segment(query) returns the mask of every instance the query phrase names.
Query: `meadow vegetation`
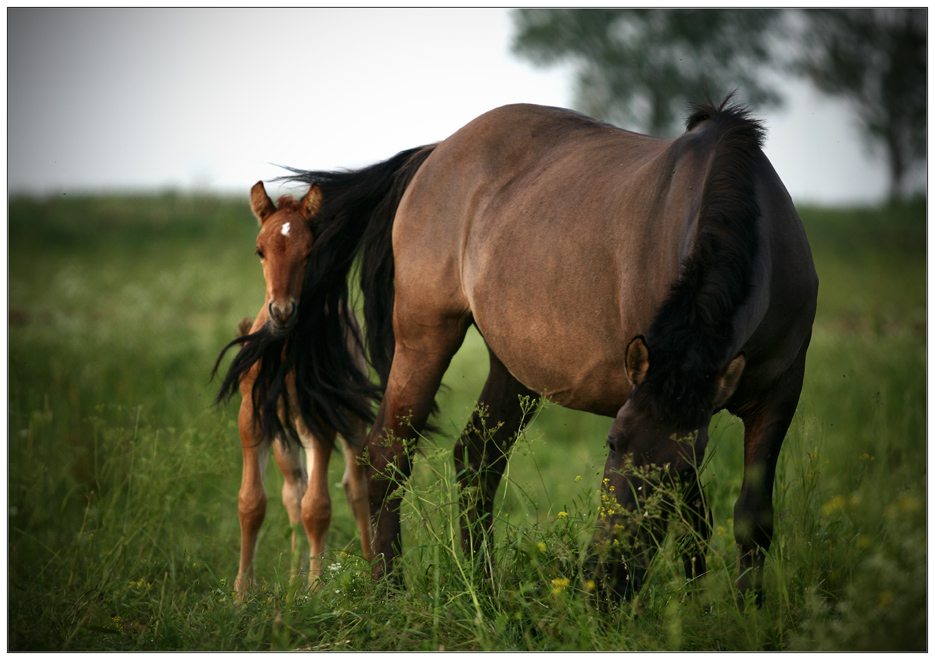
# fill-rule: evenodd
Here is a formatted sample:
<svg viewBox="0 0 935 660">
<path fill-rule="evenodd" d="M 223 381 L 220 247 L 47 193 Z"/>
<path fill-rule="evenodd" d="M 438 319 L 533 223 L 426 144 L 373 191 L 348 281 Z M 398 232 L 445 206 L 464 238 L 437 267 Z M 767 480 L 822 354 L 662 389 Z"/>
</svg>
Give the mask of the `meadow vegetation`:
<svg viewBox="0 0 935 660">
<path fill-rule="evenodd" d="M 924 202 L 894 208 L 859 210 L 801 209 L 822 284 L 802 399 L 782 452 L 775 492 L 776 538 L 766 564 L 766 604 L 740 612 L 736 604 L 732 509 L 742 481 L 742 424 L 725 413 L 714 418 L 703 479 L 715 519 L 706 575 L 690 589 L 671 535 L 654 561 L 648 582 L 635 600 L 607 613 L 593 608 L 581 577 L 581 559 L 595 522 L 609 420 L 546 405 L 519 439 L 497 498 L 495 556 L 490 580 L 460 553 L 452 446 L 469 416 L 487 373 L 486 350 L 473 330 L 447 373 L 437 424 L 442 432 L 423 439 L 403 508 L 405 592 L 392 594 L 371 582 L 340 485 L 341 457 L 332 460 L 333 519 L 320 589 L 309 594 L 290 581 L 289 521 L 278 501 L 282 480 L 273 464 L 268 471 L 269 508 L 259 542 L 258 589 L 241 605 L 232 599 L 240 539 L 236 508 L 241 463 L 235 401 L 215 409 L 209 373 L 220 348 L 233 337 L 240 317 L 255 314 L 263 300 L 263 280 L 252 249 L 256 229 L 245 200 L 170 195 L 12 200 L 9 205 L 8 646 L 10 651 L 339 650 L 918 650 L 926 649 L 926 210 Z"/>
</svg>

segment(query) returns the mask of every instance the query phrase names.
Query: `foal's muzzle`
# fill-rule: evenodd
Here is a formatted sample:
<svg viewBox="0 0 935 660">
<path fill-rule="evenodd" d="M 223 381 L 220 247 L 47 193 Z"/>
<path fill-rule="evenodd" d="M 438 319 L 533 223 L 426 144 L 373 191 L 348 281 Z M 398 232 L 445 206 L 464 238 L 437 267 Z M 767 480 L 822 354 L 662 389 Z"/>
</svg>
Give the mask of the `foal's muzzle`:
<svg viewBox="0 0 935 660">
<path fill-rule="evenodd" d="M 284 302 L 273 301 L 269 304 L 268 309 L 270 322 L 274 330 L 281 332 L 288 331 L 295 323 L 297 316 L 297 308 L 294 301 Z"/>
</svg>

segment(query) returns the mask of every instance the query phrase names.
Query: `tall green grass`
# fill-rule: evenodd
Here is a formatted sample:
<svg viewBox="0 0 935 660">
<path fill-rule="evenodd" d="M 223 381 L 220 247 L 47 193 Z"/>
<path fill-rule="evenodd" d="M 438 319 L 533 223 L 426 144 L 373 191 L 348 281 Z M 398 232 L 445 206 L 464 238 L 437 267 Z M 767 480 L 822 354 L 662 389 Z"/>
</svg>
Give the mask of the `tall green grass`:
<svg viewBox="0 0 935 660">
<path fill-rule="evenodd" d="M 324 579 L 312 594 L 290 582 L 289 521 L 277 500 L 282 480 L 271 465 L 267 480 L 270 506 L 260 538 L 257 591 L 241 606 L 231 598 L 240 541 L 236 505 L 241 470 L 235 403 L 213 409 L 209 368 L 243 316 L 256 313 L 263 299 L 262 275 L 253 255 L 254 225 L 245 202 L 167 194 L 160 196 L 34 200 L 13 199 L 9 211 L 9 382 L 8 463 L 9 649 L 14 650 L 838 650 L 922 649 L 926 647 L 926 407 L 925 206 L 861 211 L 802 209 L 822 284 L 802 400 L 782 452 L 775 491 L 776 539 L 767 561 L 765 605 L 740 611 L 736 605 L 732 512 L 742 473 L 742 424 L 724 413 L 715 418 L 704 480 L 715 526 L 700 590 L 687 587 L 672 538 L 665 541 L 637 600 L 607 613 L 594 609 L 584 591 L 579 562 L 596 517 L 608 420 L 545 405 L 517 443 L 496 503 L 495 559 L 490 580 L 460 553 L 455 476 L 450 452 L 486 377 L 486 350 L 473 330 L 446 375 L 438 435 L 423 440 L 403 507 L 406 591 L 391 594 L 372 582 L 360 556 L 354 523 L 338 484 L 343 467 L 337 457 L 332 466 L 334 512 Z"/>
</svg>

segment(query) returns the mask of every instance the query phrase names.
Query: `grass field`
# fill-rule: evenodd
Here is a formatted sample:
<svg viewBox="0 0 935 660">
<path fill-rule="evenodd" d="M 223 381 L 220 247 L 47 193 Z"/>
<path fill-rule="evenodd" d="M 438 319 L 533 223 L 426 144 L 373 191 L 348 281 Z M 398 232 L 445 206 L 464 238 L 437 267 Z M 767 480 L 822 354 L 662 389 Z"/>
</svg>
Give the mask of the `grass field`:
<svg viewBox="0 0 935 660">
<path fill-rule="evenodd" d="M 372 584 L 361 558 L 352 517 L 338 484 L 343 465 L 339 456 L 332 463 L 334 514 L 328 545 L 327 571 L 319 590 L 308 595 L 289 582 L 289 522 L 278 500 L 282 479 L 272 464 L 266 481 L 270 504 L 260 540 L 257 593 L 240 606 L 231 598 L 240 542 L 236 508 L 241 458 L 235 419 L 237 402 L 214 409 L 210 367 L 242 316 L 256 313 L 263 300 L 262 275 L 253 255 L 255 226 L 245 201 L 166 194 L 161 196 L 10 201 L 9 214 L 8 650 L 705 650 L 921 650 L 926 648 L 926 211 L 924 203 L 886 210 L 801 209 L 821 279 L 819 306 L 802 399 L 784 446 L 775 490 L 776 538 L 766 566 L 766 604 L 739 612 L 733 589 L 736 561 L 731 515 L 741 482 L 742 424 L 725 413 L 715 418 L 704 480 L 715 523 L 702 590 L 689 594 L 671 541 L 664 546 L 638 599 L 606 615 L 592 609 L 580 586 L 580 558 L 593 525 L 609 420 L 546 406 L 517 445 L 496 503 L 497 559 L 492 583 L 474 576 L 459 552 L 451 448 L 486 377 L 486 354 L 479 336 L 472 332 L 448 373 L 438 423 L 443 433 L 423 441 L 404 507 L 406 593 L 392 596 Z"/>
</svg>

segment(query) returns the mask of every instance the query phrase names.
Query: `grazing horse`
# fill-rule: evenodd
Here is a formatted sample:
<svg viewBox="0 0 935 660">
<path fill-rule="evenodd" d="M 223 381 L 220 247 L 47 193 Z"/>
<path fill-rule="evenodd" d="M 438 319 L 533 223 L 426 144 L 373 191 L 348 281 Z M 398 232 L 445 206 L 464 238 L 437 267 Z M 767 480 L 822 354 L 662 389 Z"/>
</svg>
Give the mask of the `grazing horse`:
<svg viewBox="0 0 935 660">
<path fill-rule="evenodd" d="M 635 134 L 567 110 L 526 105 L 507 106 L 488 112 L 436 145 L 410 151 L 356 173 L 294 172 L 291 179 L 325 187 L 340 175 L 344 199 L 322 224 L 336 257 L 332 273 L 306 277 L 306 289 L 341 285 L 358 253 L 369 358 L 380 375 L 383 394 L 367 443 L 370 509 L 374 532 L 374 577 L 392 576 L 401 548 L 399 485 L 410 475 L 413 447 L 428 419 L 441 378 L 472 323 L 487 342 L 490 370 L 477 407 L 488 411 L 495 433 L 480 436 L 481 420 L 472 419 L 454 448 L 462 495 L 461 539 L 466 553 L 477 554 L 491 546 L 493 500 L 512 443 L 524 418 L 517 398 L 546 396 L 564 406 L 611 417 L 600 514 L 585 564 L 598 592 L 612 599 L 626 598 L 640 587 L 656 546 L 652 539 L 660 523 L 639 515 L 664 481 L 682 489 L 694 530 L 682 556 L 689 579 L 705 573 L 704 544 L 710 534 L 710 517 L 698 477 L 713 413 L 724 408 L 741 418 L 745 427 L 743 484 L 734 511 L 734 534 L 739 547 L 739 591 L 753 590 L 760 600 L 764 558 L 773 534 L 772 490 L 778 453 L 798 402 L 817 299 L 817 278 L 804 228 L 782 183 L 761 150 L 764 129 L 743 108 L 725 103 L 696 105 L 683 135 L 670 141 Z M 354 202 L 354 212 L 339 211 Z"/>
<path fill-rule="evenodd" d="M 255 397 L 267 397 L 255 388 L 263 362 L 256 361 L 238 377 L 242 396 L 239 423 L 244 462 L 238 505 L 241 528 L 241 554 L 235 589 L 240 597 L 254 583 L 254 564 L 259 530 L 265 516 L 266 504 L 264 477 L 269 448 L 272 443 L 277 464 L 284 476 L 282 498 L 292 526 L 304 525 L 310 548 L 309 586 L 321 575 L 325 536 L 331 521 L 331 501 L 328 488 L 328 465 L 337 431 L 317 417 L 310 427 L 299 412 L 295 369 L 286 367 L 281 388 L 271 397 L 276 408 L 266 413 L 277 422 L 262 426 L 263 411 L 254 406 Z M 315 186 L 298 202 L 287 196 L 281 197 L 277 206 L 270 199 L 260 181 L 251 190 L 251 207 L 260 224 L 256 252 L 261 261 L 266 284 L 266 299 L 255 321 L 245 318 L 239 325 L 240 336 L 227 347 L 264 336 L 280 339 L 290 338 L 295 343 L 312 342 L 315 338 L 291 336 L 297 321 L 306 264 L 314 243 L 311 225 L 321 203 L 321 190 Z M 359 460 L 366 431 L 366 419 L 351 414 L 342 427 L 341 441 L 346 465 L 342 483 L 359 529 L 364 557 L 369 561 L 372 553 L 366 475 Z M 345 346 L 362 375 L 367 369 L 356 322 L 351 311 L 346 318 Z M 297 533 L 292 531 L 293 578 L 297 573 Z M 274 349 L 283 352 L 282 342 L 274 342 Z M 302 460 L 301 449 L 307 457 L 308 472 Z"/>
</svg>

